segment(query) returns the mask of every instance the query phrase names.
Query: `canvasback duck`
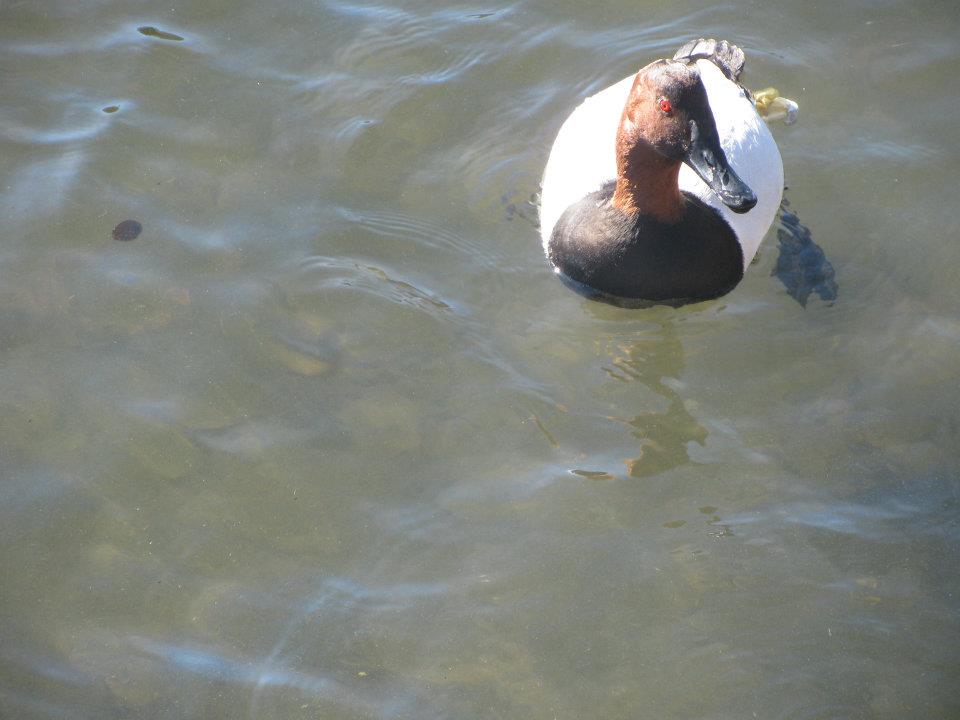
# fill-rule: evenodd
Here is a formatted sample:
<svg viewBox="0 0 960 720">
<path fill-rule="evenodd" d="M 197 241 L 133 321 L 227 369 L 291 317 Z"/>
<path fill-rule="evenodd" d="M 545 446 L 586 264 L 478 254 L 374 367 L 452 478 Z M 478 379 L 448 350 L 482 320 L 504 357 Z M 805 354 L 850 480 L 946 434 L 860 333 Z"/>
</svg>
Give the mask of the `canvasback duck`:
<svg viewBox="0 0 960 720">
<path fill-rule="evenodd" d="M 742 50 L 729 42 L 699 39 L 684 44 L 671 60 L 656 60 L 629 77 L 585 100 L 562 125 L 551 151 L 541 185 L 541 237 L 546 255 L 561 277 L 586 294 L 607 301 L 693 302 L 722 296 L 737 286 L 777 213 L 783 192 L 783 167 L 777 145 L 746 90 L 737 82 L 745 62 Z"/>
</svg>

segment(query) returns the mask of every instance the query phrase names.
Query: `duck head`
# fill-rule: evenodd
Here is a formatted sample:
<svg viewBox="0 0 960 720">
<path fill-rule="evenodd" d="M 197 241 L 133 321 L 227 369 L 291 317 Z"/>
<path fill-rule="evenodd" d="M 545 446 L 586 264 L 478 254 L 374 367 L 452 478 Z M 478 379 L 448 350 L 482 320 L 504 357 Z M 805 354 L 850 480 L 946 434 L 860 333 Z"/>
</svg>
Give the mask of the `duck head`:
<svg viewBox="0 0 960 720">
<path fill-rule="evenodd" d="M 675 220 L 682 214 L 683 204 L 677 182 L 680 164 L 686 163 L 733 212 L 744 213 L 756 206 L 757 197 L 731 167 L 722 148 L 712 111 L 696 65 L 674 60 L 657 60 L 638 72 L 622 114 L 616 140 L 618 180 L 613 203 L 627 213 L 643 212 L 665 221 Z"/>
</svg>

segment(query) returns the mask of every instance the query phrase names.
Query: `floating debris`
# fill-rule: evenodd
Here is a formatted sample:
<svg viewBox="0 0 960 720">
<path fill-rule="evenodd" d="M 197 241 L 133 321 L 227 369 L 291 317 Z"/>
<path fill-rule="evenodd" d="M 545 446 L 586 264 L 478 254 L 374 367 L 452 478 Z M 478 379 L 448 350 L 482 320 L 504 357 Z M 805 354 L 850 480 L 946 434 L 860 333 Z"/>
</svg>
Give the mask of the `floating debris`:
<svg viewBox="0 0 960 720">
<path fill-rule="evenodd" d="M 114 227 L 112 234 L 112 238 L 117 241 L 130 241 L 135 239 L 142 233 L 142 224 L 135 220 L 130 219 L 121 222 Z"/>
<path fill-rule="evenodd" d="M 576 469 L 572 469 L 569 473 L 591 480 L 615 480 L 614 476 L 609 473 L 602 471 L 595 471 Z"/>
<path fill-rule="evenodd" d="M 102 112 L 107 113 L 113 113 L 117 112 L 120 108 L 116 105 L 112 105 L 102 108 Z"/>
<path fill-rule="evenodd" d="M 769 87 L 753 93 L 754 102 L 758 112 L 766 122 L 770 123 L 781 120 L 788 125 L 795 123 L 798 115 L 798 105 L 794 100 L 780 96 L 777 88 Z"/>
<path fill-rule="evenodd" d="M 536 228 L 539 228 L 539 198 L 538 193 L 531 193 L 529 200 L 525 201 L 516 198 L 517 193 L 514 189 L 503 194 L 500 199 L 502 205 L 504 206 L 507 220 L 511 221 L 518 219 L 528 222 Z"/>
<path fill-rule="evenodd" d="M 178 41 L 183 41 L 185 38 L 175 34 L 161 30 L 152 26 L 142 26 L 137 28 L 140 33 L 146 36 L 163 40 Z"/>
</svg>

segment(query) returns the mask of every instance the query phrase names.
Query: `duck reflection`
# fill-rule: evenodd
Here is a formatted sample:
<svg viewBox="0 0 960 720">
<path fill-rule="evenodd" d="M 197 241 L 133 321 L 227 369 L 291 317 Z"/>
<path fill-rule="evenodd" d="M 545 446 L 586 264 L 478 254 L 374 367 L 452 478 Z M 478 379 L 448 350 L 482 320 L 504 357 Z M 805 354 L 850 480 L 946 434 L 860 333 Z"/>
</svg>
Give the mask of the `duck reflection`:
<svg viewBox="0 0 960 720">
<path fill-rule="evenodd" d="M 689 411 L 690 401 L 684 401 L 669 381 L 678 379 L 684 368 L 684 351 L 672 321 L 657 322 L 658 331 L 618 346 L 613 350 L 611 363 L 602 369 L 613 379 L 624 382 L 638 381 L 668 402 L 665 410 L 645 411 L 631 418 L 616 418 L 632 429 L 630 433 L 641 442 L 638 457 L 626 460 L 628 472 L 633 477 L 648 477 L 690 462 L 687 446 L 692 440 L 704 446 L 709 431 L 697 421 Z"/>
</svg>

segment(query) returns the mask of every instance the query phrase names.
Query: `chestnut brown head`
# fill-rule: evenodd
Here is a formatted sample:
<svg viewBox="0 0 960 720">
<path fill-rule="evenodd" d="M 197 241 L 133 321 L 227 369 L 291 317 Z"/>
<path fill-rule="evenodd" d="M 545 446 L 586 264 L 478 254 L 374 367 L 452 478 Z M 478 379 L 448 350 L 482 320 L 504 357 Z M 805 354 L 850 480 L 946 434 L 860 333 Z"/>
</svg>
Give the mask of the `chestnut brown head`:
<svg viewBox="0 0 960 720">
<path fill-rule="evenodd" d="M 682 162 L 691 167 L 732 211 L 742 213 L 754 208 L 757 201 L 755 194 L 737 175 L 729 164 L 721 147 L 716 125 L 703 83 L 696 65 L 674 60 L 657 60 L 638 72 L 624 109 L 617 137 L 617 153 L 618 173 L 629 173 L 631 163 L 649 162 L 651 147 L 665 161 Z"/>
</svg>

